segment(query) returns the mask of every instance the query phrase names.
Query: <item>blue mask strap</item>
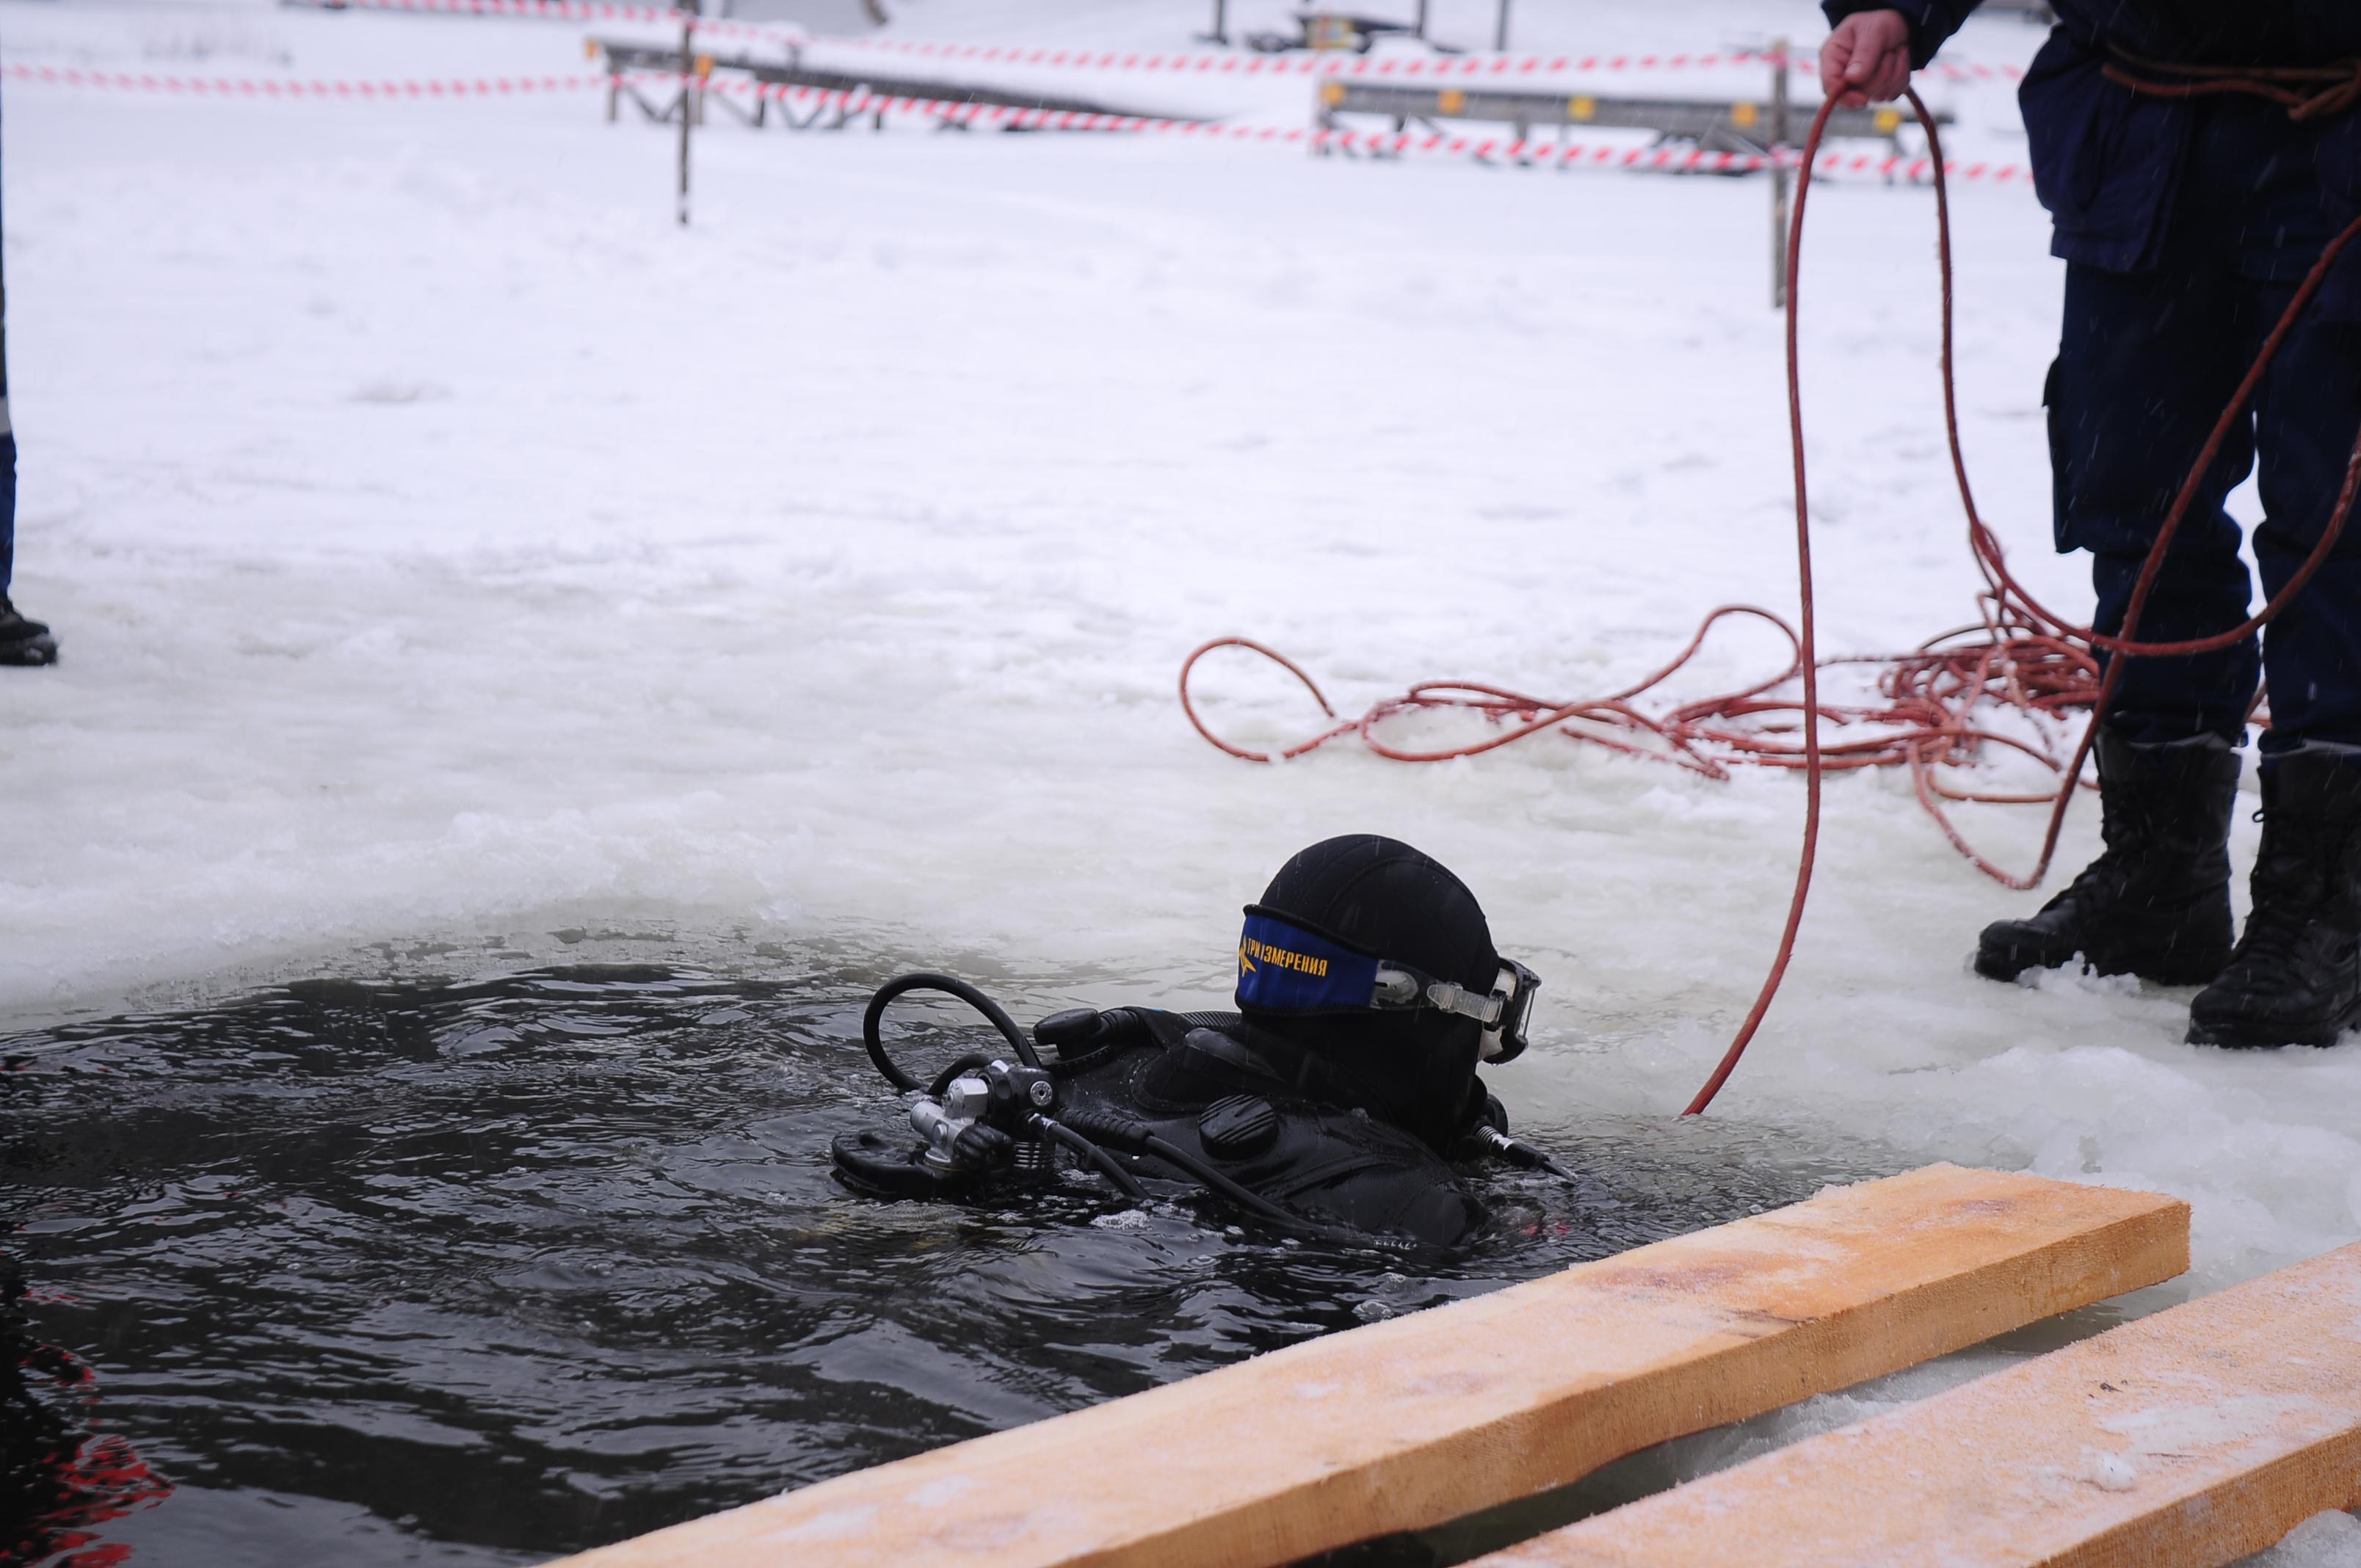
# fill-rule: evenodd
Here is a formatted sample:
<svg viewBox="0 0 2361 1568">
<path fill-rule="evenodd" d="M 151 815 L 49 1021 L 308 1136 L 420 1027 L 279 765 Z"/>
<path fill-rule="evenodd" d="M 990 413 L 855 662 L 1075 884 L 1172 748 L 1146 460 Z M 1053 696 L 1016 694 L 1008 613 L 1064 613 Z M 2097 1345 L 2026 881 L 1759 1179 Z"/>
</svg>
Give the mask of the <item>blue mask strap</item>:
<svg viewBox="0 0 2361 1568">
<path fill-rule="evenodd" d="M 1277 916 L 1250 911 L 1246 917 L 1239 946 L 1236 1001 L 1243 1009 L 1299 1013 L 1359 1011 L 1371 1007 L 1376 991 L 1379 960 Z"/>
</svg>

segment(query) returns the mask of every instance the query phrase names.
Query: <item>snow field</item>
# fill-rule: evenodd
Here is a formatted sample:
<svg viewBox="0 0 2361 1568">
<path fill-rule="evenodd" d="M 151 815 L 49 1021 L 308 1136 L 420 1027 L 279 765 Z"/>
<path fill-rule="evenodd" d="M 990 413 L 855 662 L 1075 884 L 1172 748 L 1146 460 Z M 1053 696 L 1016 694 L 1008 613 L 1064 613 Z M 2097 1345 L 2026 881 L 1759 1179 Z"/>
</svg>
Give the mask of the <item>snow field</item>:
<svg viewBox="0 0 2361 1568">
<path fill-rule="evenodd" d="M 697 141 L 695 226 L 670 223 L 670 130 L 601 122 L 598 96 L 421 105 L 183 102 L 10 84 L 5 134 L 14 412 L 24 450 L 18 600 L 59 627 L 66 663 L 0 684 L 0 1015 L 18 1024 L 390 960 L 385 948 L 522 952 L 565 927 L 654 934 L 694 960 L 759 969 L 819 945 L 1023 980 L 1011 1003 L 1209 1002 L 1225 992 L 1235 912 L 1296 847 L 1344 829 L 1397 833 L 1457 868 L 1548 987 L 1543 1044 L 1495 1083 L 1525 1127 L 1674 1113 L 1718 1057 L 1767 967 L 1792 879 L 1803 792 L 1767 772 L 1719 784 L 1543 739 L 1464 763 L 1403 768 L 1338 748 L 1279 769 L 1223 759 L 1181 720 L 1172 677 L 1198 641 L 1242 631 L 1298 657 L 1347 712 L 1422 676 L 1464 675 L 1568 696 L 1614 688 L 1664 661 L 1714 604 L 1795 600 L 1778 323 L 1765 302 L 1768 227 L 1760 181 L 1541 173 L 1077 137 L 757 135 L 717 121 Z M 2186 994 L 2063 977 L 1998 987 L 1965 970 L 1976 927 L 2031 905 L 1957 861 L 1896 774 L 1832 779 L 1816 894 L 1781 1002 L 1699 1139 L 1738 1157 L 1786 1138 L 2153 1188 L 2193 1202 L 2198 1269 L 2157 1306 L 2361 1236 L 2352 1050 L 2241 1057 L 2181 1046 Z M 1924 192 L 1831 183 L 1812 196 L 1804 336 L 1824 651 L 1887 651 L 1971 619 L 1972 582 L 1938 422 L 1931 202 Z M 191 6 L 65 9 L 0 0 L 0 58 L 126 66 L 205 47 L 208 70 L 379 75 L 577 70 L 579 33 L 563 27 Z M 2049 554 L 2039 384 L 2054 342 L 2059 272 L 2028 192 L 1958 190 L 1963 412 L 1980 496 L 2037 593 L 2084 606 L 2080 564 Z M 920 36 L 1181 43 L 1201 8 L 930 3 L 905 18 Z M 1740 33 L 1818 36 L 1808 6 L 1562 7 L 1545 24 L 1600 47 L 1719 48 Z M 1249 744 L 1293 739 L 1317 717 L 1283 675 L 1214 656 L 1200 680 L 1209 719 Z M 1720 689 L 1776 661 L 1769 634 L 1728 630 L 1675 690 Z M 1963 807 L 1967 831 L 2012 866 L 2031 861 L 2037 811 Z M 2007 152 L 2005 93 L 1960 91 L 1963 137 Z M 1767 1422 L 1772 1442 L 1845 1418 L 1872 1392 Z M 2023 58 L 2032 35 L 1981 23 L 1970 58 Z M 2069 873 L 2096 841 L 2087 801 L 2059 857 Z"/>
</svg>

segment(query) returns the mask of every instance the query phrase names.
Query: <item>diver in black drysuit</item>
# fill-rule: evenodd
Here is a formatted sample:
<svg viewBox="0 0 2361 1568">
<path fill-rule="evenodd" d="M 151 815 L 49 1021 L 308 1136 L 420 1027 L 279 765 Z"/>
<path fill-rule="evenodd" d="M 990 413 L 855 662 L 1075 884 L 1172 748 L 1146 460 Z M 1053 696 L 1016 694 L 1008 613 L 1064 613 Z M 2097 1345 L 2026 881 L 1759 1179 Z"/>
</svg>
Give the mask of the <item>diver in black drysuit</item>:
<svg viewBox="0 0 2361 1568">
<path fill-rule="evenodd" d="M 1246 915 L 1238 949 L 1237 1012 L 1182 1014 L 1136 1008 L 1061 1013 L 1036 1027 L 1052 1120 L 1093 1141 L 1130 1176 L 1188 1181 L 1221 1191 L 1266 1220 L 1301 1231 L 1450 1249 L 1470 1239 L 1484 1212 L 1455 1179 L 1451 1161 L 1483 1154 L 1555 1169 L 1541 1153 L 1507 1136 L 1505 1113 L 1477 1076 L 1482 1060 L 1507 1060 L 1523 1048 L 1538 978 L 1496 954 L 1481 907 L 1458 878 L 1414 848 L 1389 839 L 1358 834 L 1324 840 L 1293 856 Z M 935 1157 L 907 1156 L 873 1133 L 837 1140 L 839 1171 L 858 1190 L 912 1195 L 1008 1179 L 1055 1162 L 1016 1158 L 1019 1137 L 978 1126 L 953 1133 L 939 1122 Z"/>
</svg>

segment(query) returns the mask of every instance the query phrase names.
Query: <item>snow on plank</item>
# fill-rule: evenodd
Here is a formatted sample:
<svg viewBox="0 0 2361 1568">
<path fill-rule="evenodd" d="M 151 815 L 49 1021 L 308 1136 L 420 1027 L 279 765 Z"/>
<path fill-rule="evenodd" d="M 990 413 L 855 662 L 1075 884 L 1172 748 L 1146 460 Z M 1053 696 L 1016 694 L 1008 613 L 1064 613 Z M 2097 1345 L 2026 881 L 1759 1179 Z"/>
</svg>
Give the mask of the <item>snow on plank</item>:
<svg viewBox="0 0 2361 1568">
<path fill-rule="evenodd" d="M 1712 1568 L 1741 1560 L 1752 1568 L 1822 1568 L 1938 1561 L 1949 1568 L 2215 1568 L 2267 1547 L 2315 1512 L 2361 1506 L 2361 1243 L 2166 1311 L 1904 1409 L 1814 1439 L 1477 1561 L 1490 1568 Z"/>
<path fill-rule="evenodd" d="M 1573 1480 L 1619 1455 L 1916 1364 L 2052 1314 L 2170 1277 L 2188 1266 L 2188 1206 L 2160 1196 L 1938 1165 L 1629 1252 L 1491 1294 L 1327 1337 L 1110 1403 L 839 1478 L 568 1560 L 577 1568 L 799 1562 L 901 1566 L 946 1555 L 971 1568 L 1081 1563 L 1272 1565 L 1369 1537 L 1433 1524 Z"/>
</svg>

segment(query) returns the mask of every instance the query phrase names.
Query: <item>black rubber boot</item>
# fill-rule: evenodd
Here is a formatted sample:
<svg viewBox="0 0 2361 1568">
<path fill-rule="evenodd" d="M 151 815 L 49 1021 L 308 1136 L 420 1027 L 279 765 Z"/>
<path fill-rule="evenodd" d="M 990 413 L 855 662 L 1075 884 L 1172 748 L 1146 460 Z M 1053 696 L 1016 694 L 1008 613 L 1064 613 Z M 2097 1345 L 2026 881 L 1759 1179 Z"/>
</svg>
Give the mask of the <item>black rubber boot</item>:
<svg viewBox="0 0 2361 1568">
<path fill-rule="evenodd" d="M 55 663 L 57 657 L 57 646 L 46 625 L 28 620 L 16 611 L 5 595 L 0 595 L 0 666 L 31 666 Z"/>
<path fill-rule="evenodd" d="M 2263 839 L 2251 881 L 2254 905 L 2232 959 L 2218 979 L 2192 1001 L 2190 1042 L 2244 1047 L 2334 1045 L 2343 1031 L 2361 1024 L 2361 756 L 2324 749 L 2287 753 L 2263 773 Z"/>
<path fill-rule="evenodd" d="M 2240 763 L 2226 741 L 2210 736 L 2165 744 L 2136 744 L 2103 727 L 2095 746 L 2101 783 L 2104 852 L 2031 918 L 1996 922 L 1982 931 L 1973 967 L 1988 979 L 2013 980 L 2025 970 L 2059 966 L 2080 954 L 2100 974 L 2129 973 L 2163 984 L 2204 984 L 2219 973 L 2233 949 L 2227 840 Z"/>
</svg>

